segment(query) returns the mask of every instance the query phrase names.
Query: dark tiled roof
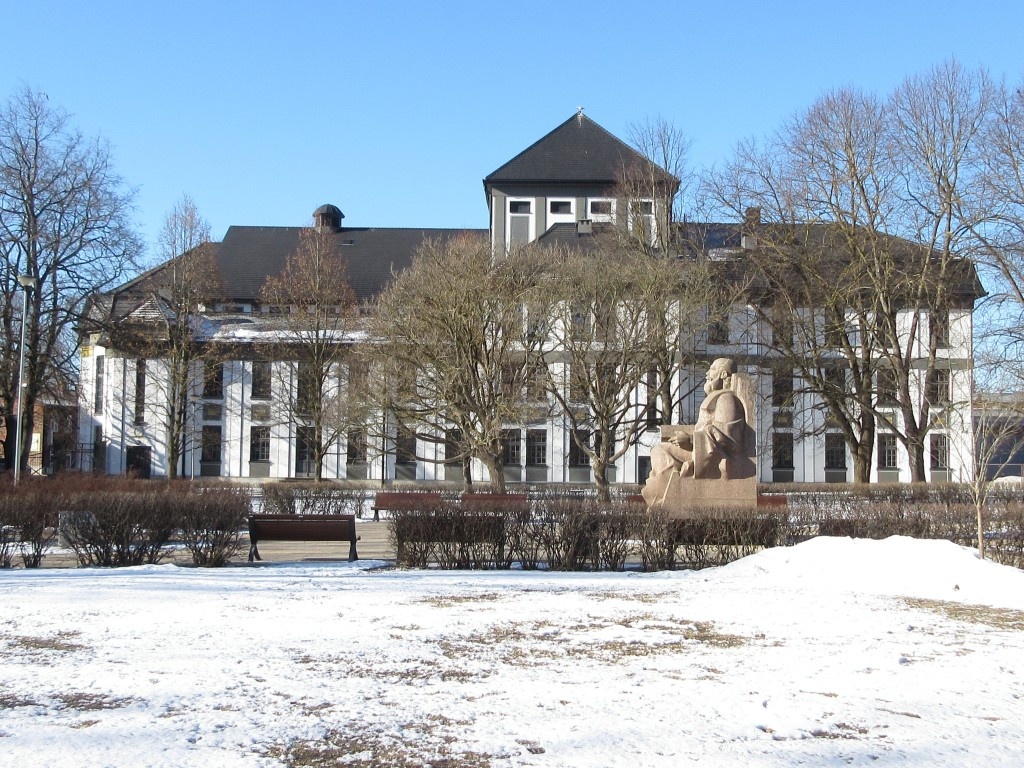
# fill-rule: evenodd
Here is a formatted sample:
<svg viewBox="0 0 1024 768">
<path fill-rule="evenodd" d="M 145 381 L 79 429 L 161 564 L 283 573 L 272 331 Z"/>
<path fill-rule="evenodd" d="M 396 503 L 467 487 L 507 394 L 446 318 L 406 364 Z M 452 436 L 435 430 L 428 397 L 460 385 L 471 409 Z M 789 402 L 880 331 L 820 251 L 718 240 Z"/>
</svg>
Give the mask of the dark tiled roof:
<svg viewBox="0 0 1024 768">
<path fill-rule="evenodd" d="M 624 168 L 633 168 L 637 165 L 651 166 L 650 161 L 585 115 L 576 114 L 510 160 L 485 178 L 484 185 L 501 182 L 590 183 L 613 184 L 621 178 Z M 678 183 L 671 175 L 659 168 L 665 182 Z"/>
<path fill-rule="evenodd" d="M 382 290 L 394 272 L 407 268 L 417 247 L 426 239 L 447 239 L 468 230 L 404 228 L 343 228 L 336 233 L 346 260 L 349 281 L 359 301 L 369 300 Z M 281 273 L 289 256 L 297 249 L 301 227 L 287 227 L 231 226 L 219 246 L 218 263 L 227 294 L 235 301 L 255 301 L 266 279 Z M 486 235 L 486 230 L 469 230 L 476 234 Z"/>
</svg>

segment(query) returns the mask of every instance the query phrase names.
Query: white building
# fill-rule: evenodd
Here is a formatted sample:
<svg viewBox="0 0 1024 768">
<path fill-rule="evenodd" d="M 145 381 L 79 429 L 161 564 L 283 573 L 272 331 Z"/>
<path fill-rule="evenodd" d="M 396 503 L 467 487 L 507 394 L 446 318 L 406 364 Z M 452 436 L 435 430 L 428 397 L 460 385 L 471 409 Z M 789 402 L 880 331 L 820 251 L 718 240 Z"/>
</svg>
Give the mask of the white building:
<svg viewBox="0 0 1024 768">
<path fill-rule="evenodd" d="M 186 443 L 179 475 L 282 479 L 311 476 L 308 426 L 294 418 L 282 418 L 276 405 L 289 399 L 297 386 L 292 365 L 276 358 L 270 347 L 276 339 L 272 308 L 260 305 L 259 292 L 267 278 L 278 274 L 297 245 L 302 227 L 231 227 L 216 248 L 216 258 L 229 298 L 203 313 L 205 339 L 231 349 L 233 357 L 207 371 L 193 370 Z M 490 219 L 488 231 L 496 252 L 518 242 L 580 241 L 604 225 L 622 227 L 654 239 L 669 224 L 664 204 L 678 182 L 659 168 L 650 175 L 669 195 L 627 196 L 622 192 L 623 169 L 639 165 L 651 171 L 650 163 L 587 117 L 577 114 L 483 179 Z M 94 323 L 83 323 L 79 390 L 82 467 L 112 474 L 167 475 L 166 361 L 111 346 L 109 324 L 166 317 L 168 309 L 152 286 L 159 269 L 93 299 L 90 311 Z M 757 428 L 760 482 L 837 482 L 853 480 L 853 465 L 844 442 L 798 378 L 774 365 L 766 328 L 752 305 L 735 305 L 695 350 L 706 359 L 729 356 L 758 381 Z M 914 398 L 928 395 L 943 411 L 927 438 L 928 464 L 931 480 L 967 480 L 973 473 L 971 423 L 973 303 L 982 293 L 972 269 L 947 316 L 921 318 L 923 328 L 940 335 L 934 365 L 928 365 L 928 334 L 920 334 L 922 370 L 915 383 Z M 439 481 L 461 478 L 461 468 L 445 462 L 444 443 L 417 442 L 414 436 L 372 429 L 352 432 L 335 443 L 325 462 L 325 477 L 344 479 Z M 409 266 L 414 249 L 425 238 L 454 237 L 454 230 L 344 227 L 339 209 L 324 205 L 314 213 L 316 226 L 329 227 L 340 241 L 357 301 L 369 308 L 393 272 Z M 505 477 L 508 482 L 587 482 L 592 478 L 584 456 L 574 449 L 562 419 L 556 417 L 530 424 L 508 426 Z M 879 427 L 872 481 L 907 481 L 910 477 L 907 453 L 894 434 Z M 648 472 L 650 450 L 660 437 L 653 419 L 649 430 L 620 458 L 610 479 L 618 483 L 641 482 Z M 703 225 L 703 247 L 742 265 L 745 244 L 743 224 Z M 687 392 L 672 420 L 692 424 L 701 400 L 705 364 L 678 371 L 680 392 Z M 487 476 L 481 464 L 474 469 L 475 479 Z M 641 390 L 636 403 L 647 401 Z M 358 333 L 346 343 L 359 343 Z"/>
</svg>

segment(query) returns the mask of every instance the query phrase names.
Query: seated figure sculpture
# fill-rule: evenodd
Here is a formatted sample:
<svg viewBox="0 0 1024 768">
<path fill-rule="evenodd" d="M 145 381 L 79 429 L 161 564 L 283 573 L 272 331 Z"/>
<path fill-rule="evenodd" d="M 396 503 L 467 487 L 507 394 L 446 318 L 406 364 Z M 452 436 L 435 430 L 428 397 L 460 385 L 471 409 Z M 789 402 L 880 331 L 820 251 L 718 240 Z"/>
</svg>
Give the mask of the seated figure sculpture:
<svg viewBox="0 0 1024 768">
<path fill-rule="evenodd" d="M 756 487 L 753 430 L 749 422 L 752 406 L 746 381 L 737 373 L 734 360 L 719 357 L 710 364 L 704 388 L 706 397 L 700 407 L 696 424 L 662 427 L 662 441 L 651 451 L 651 472 L 642 493 L 649 506 L 683 516 L 687 506 L 739 506 L 756 505 Z"/>
</svg>

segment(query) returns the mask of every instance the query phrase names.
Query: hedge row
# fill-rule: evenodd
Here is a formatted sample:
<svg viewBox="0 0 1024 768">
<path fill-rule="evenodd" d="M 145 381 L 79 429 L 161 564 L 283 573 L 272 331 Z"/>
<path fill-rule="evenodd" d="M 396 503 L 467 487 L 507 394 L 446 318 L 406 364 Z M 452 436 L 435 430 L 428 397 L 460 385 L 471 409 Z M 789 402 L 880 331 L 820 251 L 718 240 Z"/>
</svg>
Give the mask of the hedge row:
<svg viewBox="0 0 1024 768">
<path fill-rule="evenodd" d="M 194 484 L 187 481 L 163 482 L 84 477 L 62 481 L 37 480 L 0 488 L 0 566 L 10 567 L 17 554 L 25 567 L 39 567 L 47 548 L 59 533 L 63 544 L 72 549 L 81 565 L 122 566 L 158 563 L 169 556 L 175 543 L 188 551 L 195 566 L 222 566 L 242 548 L 242 537 L 250 510 L 250 491 L 243 486 Z"/>
<path fill-rule="evenodd" d="M 645 505 L 623 499 L 605 503 L 574 496 L 547 495 L 534 500 L 527 511 L 520 508 L 494 509 L 482 514 L 452 498 L 446 498 L 429 509 L 394 513 L 389 520 L 391 542 L 401 566 L 422 568 L 434 562 L 442 568 L 510 568 L 514 563 L 525 569 L 535 569 L 544 563 L 549 570 L 622 570 L 628 560 L 636 560 L 644 571 L 670 569 L 680 565 L 698 568 L 726 563 L 763 547 L 778 545 L 785 520 L 777 514 L 703 510 L 693 519 L 681 521 L 648 510 Z"/>
<path fill-rule="evenodd" d="M 722 565 L 769 546 L 792 545 L 818 535 L 882 539 L 893 535 L 949 540 L 969 548 L 977 545 L 978 527 L 977 510 L 968 488 L 951 486 L 879 487 L 852 490 L 847 486 L 829 491 L 788 493 L 788 507 L 754 512 L 695 508 L 686 520 L 671 519 L 624 498 L 603 504 L 592 499 L 553 494 L 532 498 L 528 513 L 521 509 L 495 510 L 482 515 L 465 510 L 456 497 L 444 497 L 440 505 L 417 511 L 395 513 L 390 520 L 390 534 L 400 565 L 421 568 L 433 563 L 443 568 L 509 568 L 514 562 L 528 570 L 543 564 L 553 570 L 620 570 L 629 559 L 645 570 Z M 1018 568 L 1024 567 L 1024 495 L 1017 489 L 994 488 L 982 510 L 987 558 Z"/>
</svg>

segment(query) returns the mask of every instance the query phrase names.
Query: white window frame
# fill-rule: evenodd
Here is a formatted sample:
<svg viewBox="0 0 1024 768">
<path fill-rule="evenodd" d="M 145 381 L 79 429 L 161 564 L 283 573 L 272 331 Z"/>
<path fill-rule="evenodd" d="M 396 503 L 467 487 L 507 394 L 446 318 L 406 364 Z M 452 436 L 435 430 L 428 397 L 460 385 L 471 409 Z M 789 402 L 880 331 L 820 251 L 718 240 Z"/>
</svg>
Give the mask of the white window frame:
<svg viewBox="0 0 1024 768">
<path fill-rule="evenodd" d="M 576 220 L 576 199 L 567 197 L 553 197 L 546 199 L 546 225 L 548 230 L 556 224 L 563 223 L 575 224 Z M 552 203 L 565 203 L 569 203 L 569 213 L 552 213 L 551 210 Z"/>
<path fill-rule="evenodd" d="M 610 197 L 593 197 L 587 199 L 587 218 L 596 223 L 610 223 L 614 224 L 616 222 L 617 208 L 617 199 Z M 596 214 L 591 211 L 591 207 L 594 202 L 610 202 L 610 214 Z"/>
<path fill-rule="evenodd" d="M 634 198 L 629 200 L 627 208 L 628 214 L 628 228 L 631 233 L 636 229 L 635 222 L 640 216 L 649 217 L 651 226 L 649 234 L 651 243 L 655 242 L 657 238 L 657 219 L 658 210 L 656 201 L 652 198 Z M 640 203 L 651 203 L 651 213 L 638 215 L 634 213 L 634 205 Z"/>
<path fill-rule="evenodd" d="M 528 218 L 528 238 L 527 242 L 533 242 L 536 238 L 536 211 L 537 199 L 532 197 L 507 197 L 505 207 L 505 245 L 507 249 L 512 247 L 511 238 L 511 225 L 513 217 L 518 218 Z M 525 202 L 530 204 L 530 214 L 516 213 L 511 212 L 513 203 L 520 203 Z"/>
</svg>

